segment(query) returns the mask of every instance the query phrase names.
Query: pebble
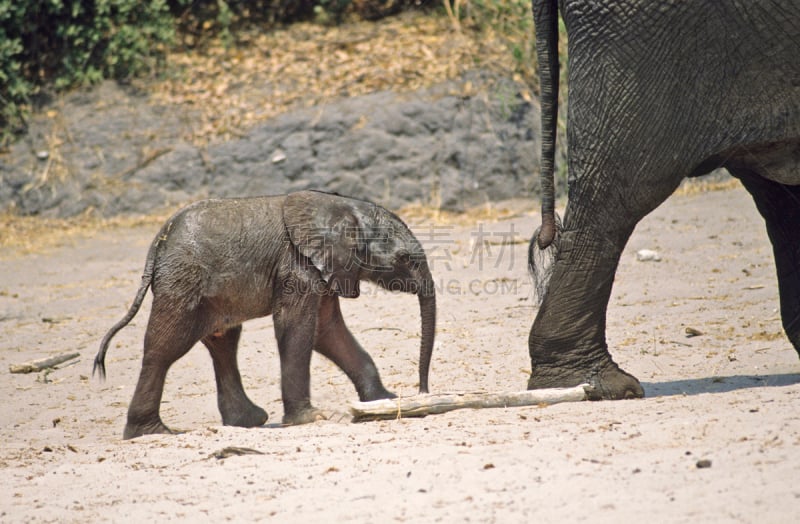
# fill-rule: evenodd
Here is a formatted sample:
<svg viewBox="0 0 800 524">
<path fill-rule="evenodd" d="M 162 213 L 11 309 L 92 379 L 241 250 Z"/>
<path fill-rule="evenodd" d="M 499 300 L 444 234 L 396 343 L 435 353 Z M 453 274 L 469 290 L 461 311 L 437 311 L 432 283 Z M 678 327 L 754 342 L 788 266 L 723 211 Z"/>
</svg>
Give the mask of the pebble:
<svg viewBox="0 0 800 524">
<path fill-rule="evenodd" d="M 637 252 L 636 257 L 638 261 L 661 261 L 661 255 L 656 251 L 648 249 L 642 249 Z"/>
</svg>

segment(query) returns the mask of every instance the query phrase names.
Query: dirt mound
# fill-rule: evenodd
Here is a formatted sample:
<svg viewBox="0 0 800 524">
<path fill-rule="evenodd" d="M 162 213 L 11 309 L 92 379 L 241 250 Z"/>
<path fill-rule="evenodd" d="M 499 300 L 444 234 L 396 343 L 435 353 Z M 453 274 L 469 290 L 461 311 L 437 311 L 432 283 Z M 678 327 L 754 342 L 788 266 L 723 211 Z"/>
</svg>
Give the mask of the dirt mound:
<svg viewBox="0 0 800 524">
<path fill-rule="evenodd" d="M 478 203 L 532 194 L 538 183 L 538 112 L 529 87 L 515 71 L 512 55 L 497 39 L 481 38 L 468 31 L 454 32 L 446 18 L 411 15 L 371 24 L 364 23 L 332 28 L 301 23 L 277 32 L 244 34 L 232 49 L 218 43 L 196 51 L 171 54 L 165 78 L 139 81 L 136 86 L 122 86 L 109 82 L 60 97 L 31 120 L 29 133 L 0 158 L 0 210 L 31 216 L 68 217 L 91 211 L 106 217 L 124 213 L 145 213 L 208 196 L 235 196 L 278 193 L 312 187 L 369 198 L 394 208 L 413 202 L 448 209 L 461 209 Z M 474 69 L 478 55 L 482 65 Z"/>
<path fill-rule="evenodd" d="M 145 213 L 199 198 L 272 194 L 308 188 L 320 188 L 371 199 L 394 208 L 410 203 L 424 203 L 447 209 L 459 209 L 490 201 L 532 194 L 538 182 L 538 113 L 524 95 L 524 87 L 512 81 L 478 73 L 411 94 L 396 94 L 388 91 L 348 98 L 321 106 L 286 113 L 257 126 L 239 139 L 199 147 L 182 139 L 180 115 L 168 108 L 142 103 L 138 94 L 109 82 L 93 91 L 69 96 L 59 112 L 68 140 L 49 148 L 43 135 L 14 145 L 12 153 L 0 167 L 0 200 L 3 209 L 26 215 L 72 216 L 93 208 L 105 217 L 123 213 Z"/>
</svg>

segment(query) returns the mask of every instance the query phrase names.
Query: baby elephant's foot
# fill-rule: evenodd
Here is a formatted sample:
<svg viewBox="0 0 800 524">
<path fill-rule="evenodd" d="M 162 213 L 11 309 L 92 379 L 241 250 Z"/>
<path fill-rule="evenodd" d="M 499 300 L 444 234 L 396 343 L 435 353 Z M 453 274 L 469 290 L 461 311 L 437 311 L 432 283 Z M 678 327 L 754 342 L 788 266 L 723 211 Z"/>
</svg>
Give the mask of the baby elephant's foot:
<svg viewBox="0 0 800 524">
<path fill-rule="evenodd" d="M 308 407 L 300 410 L 297 410 L 291 413 L 286 413 L 283 418 L 283 425 L 297 425 L 310 423 L 325 420 L 328 418 L 323 411 L 312 407 Z"/>
<path fill-rule="evenodd" d="M 229 426 L 246 427 L 244 428 L 256 427 L 264 425 L 268 419 L 268 413 L 258 406 L 251 404 L 248 407 L 222 413 L 223 424 Z"/>
<path fill-rule="evenodd" d="M 137 423 L 128 421 L 123 432 L 123 439 L 126 440 L 149 434 L 175 434 L 180 432 L 171 430 L 159 420 L 156 421 L 144 423 Z"/>
<path fill-rule="evenodd" d="M 397 395 L 390 391 L 386 389 L 381 385 L 377 387 L 373 387 L 364 391 L 359 391 L 359 400 L 362 402 L 367 402 L 376 400 L 387 399 L 392 399 L 397 398 Z"/>
</svg>

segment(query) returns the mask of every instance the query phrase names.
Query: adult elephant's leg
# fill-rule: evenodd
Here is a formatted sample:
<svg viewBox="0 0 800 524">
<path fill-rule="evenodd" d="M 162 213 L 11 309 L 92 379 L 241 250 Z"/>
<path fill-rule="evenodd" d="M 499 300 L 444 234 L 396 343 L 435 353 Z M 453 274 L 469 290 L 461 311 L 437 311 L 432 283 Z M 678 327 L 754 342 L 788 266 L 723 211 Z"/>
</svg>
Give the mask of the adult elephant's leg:
<svg viewBox="0 0 800 524">
<path fill-rule="evenodd" d="M 653 178 L 646 187 L 623 190 L 621 185 L 612 186 L 604 176 L 582 177 L 571 191 L 552 276 L 529 337 L 529 349 L 532 367 L 528 388 L 569 387 L 587 383 L 593 386 L 595 398 L 610 399 L 635 398 L 644 396 L 643 389 L 636 378 L 619 368 L 609 353 L 605 335 L 607 307 L 618 262 L 625 245 L 639 220 L 667 198 L 680 181 L 674 177 Z"/>
<path fill-rule="evenodd" d="M 337 366 L 341 368 L 354 384 L 361 401 L 369 401 L 387 398 L 392 398 L 396 396 L 387 390 L 382 383 L 376 366 L 372 358 L 360 345 L 346 326 L 342 316 L 338 297 L 334 295 L 326 295 L 321 297 L 315 344 L 315 349 L 321 354 L 333 361 Z"/>
<path fill-rule="evenodd" d="M 203 344 L 209 349 L 214 366 L 218 399 L 218 405 L 224 425 L 247 427 L 253 427 L 263 425 L 268 419 L 267 413 L 248 398 L 243 387 L 237 361 L 237 353 L 242 327 L 238 325 L 220 334 L 208 335 L 202 339 Z"/>
<path fill-rule="evenodd" d="M 796 350 L 800 355 L 800 186 L 790 186 L 771 181 L 753 170 L 740 168 L 736 169 L 730 168 L 731 172 L 740 179 L 745 187 L 752 195 L 759 211 L 765 220 L 768 234 L 773 247 L 778 281 L 782 321 L 785 332 Z"/>
<path fill-rule="evenodd" d="M 324 419 L 323 413 L 313 408 L 310 399 L 310 363 L 316 327 L 320 296 L 312 294 L 293 294 L 281 296 L 282 300 L 273 309 L 274 327 L 279 350 L 281 373 L 281 388 L 284 411 L 283 424 L 302 424 Z"/>
<path fill-rule="evenodd" d="M 123 439 L 131 439 L 145 434 L 162 433 L 174 433 L 161 420 L 159 412 L 166 376 L 171 365 L 189 351 L 198 338 L 193 331 L 192 312 L 185 312 L 176 307 L 167 299 L 155 296 L 144 340 L 144 350 L 142 366 L 136 388 L 128 409 L 127 420 L 123 435 Z"/>
</svg>

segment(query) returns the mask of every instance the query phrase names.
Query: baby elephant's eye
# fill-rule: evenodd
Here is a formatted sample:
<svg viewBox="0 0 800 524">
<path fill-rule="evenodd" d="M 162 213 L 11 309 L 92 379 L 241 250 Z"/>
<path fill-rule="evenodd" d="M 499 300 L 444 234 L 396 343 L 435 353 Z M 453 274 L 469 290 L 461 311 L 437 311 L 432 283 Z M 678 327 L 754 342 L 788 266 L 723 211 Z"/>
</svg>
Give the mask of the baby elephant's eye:
<svg viewBox="0 0 800 524">
<path fill-rule="evenodd" d="M 398 252 L 397 258 L 398 262 L 403 265 L 408 267 L 413 261 L 409 252 L 404 250 Z"/>
<path fill-rule="evenodd" d="M 416 256 L 406 251 L 400 251 L 398 254 L 398 261 L 403 265 L 413 270 L 418 270 L 420 266 L 420 259 Z"/>
</svg>

